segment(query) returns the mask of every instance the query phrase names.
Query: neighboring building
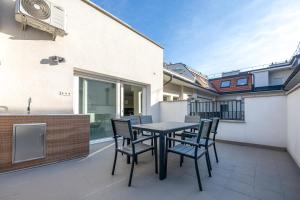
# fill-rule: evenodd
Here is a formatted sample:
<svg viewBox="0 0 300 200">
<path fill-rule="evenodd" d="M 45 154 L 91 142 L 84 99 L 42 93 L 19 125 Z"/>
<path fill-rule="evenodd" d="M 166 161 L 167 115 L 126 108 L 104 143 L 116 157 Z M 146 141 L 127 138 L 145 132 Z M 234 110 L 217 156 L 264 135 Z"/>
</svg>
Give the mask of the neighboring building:
<svg viewBox="0 0 300 200">
<path fill-rule="evenodd" d="M 190 114 L 194 115 L 197 114 L 204 118 L 209 118 L 215 116 L 217 116 L 224 120 L 236 120 L 245 121 L 245 104 L 249 105 L 253 106 L 252 102 L 257 102 L 261 103 L 259 99 L 263 100 L 267 103 L 271 98 L 268 97 L 274 97 L 274 106 L 272 108 L 276 109 L 276 104 L 280 106 L 284 105 L 285 97 L 284 99 L 285 93 L 284 87 L 289 78 L 295 73 L 296 66 L 299 66 L 300 62 L 300 53 L 296 54 L 288 61 L 281 63 L 272 64 L 265 68 L 242 72 L 240 70 L 222 73 L 221 77 L 210 79 L 205 78 L 208 88 L 203 87 L 203 84 L 200 84 L 190 71 L 192 69 L 180 64 L 175 64 L 174 71 L 183 75 L 195 84 L 210 91 L 214 91 L 211 96 L 207 98 L 206 93 L 201 90 L 202 99 L 192 98 L 186 98 L 191 100 L 189 106 Z M 164 93 L 170 89 L 168 87 L 164 87 Z M 167 68 L 172 70 L 172 65 Z M 201 78 L 206 77 L 201 74 Z M 211 98 L 210 102 L 206 100 Z M 177 82 L 179 86 L 181 84 Z"/>
<path fill-rule="evenodd" d="M 279 63 L 271 64 L 267 67 L 249 71 L 242 72 L 238 70 L 239 71 L 234 71 L 222 73 L 222 76 L 217 78 L 209 79 L 209 81 L 215 90 L 220 94 L 241 93 L 248 92 L 271 91 L 278 91 L 283 90 L 283 86 L 286 81 L 293 71 L 296 65 L 300 63 L 300 54 L 294 56 L 288 61 L 283 62 Z"/>
<path fill-rule="evenodd" d="M 7 0 L 1 0 L 0 5 L 0 92 L 0 113 L 14 113 L 25 114 L 29 98 L 32 97 L 31 114 L 90 114 L 92 131 L 100 133 L 93 138 L 111 136 L 110 118 L 133 114 L 152 114 L 154 121 L 159 121 L 160 113 L 159 102 L 163 100 L 163 48 L 109 13 L 87 0 L 73 0 L 71 4 L 69 0 L 49 0 L 64 8 L 67 12 L 67 35 L 63 37 L 57 36 L 54 42 L 52 35 L 28 26 L 24 32 L 20 23 L 15 21 L 15 1 Z"/>
<path fill-rule="evenodd" d="M 288 61 L 283 62 L 279 63 L 273 63 L 267 67 L 265 68 L 250 71 L 250 73 L 252 73 L 254 78 L 253 83 L 254 91 L 259 91 L 278 90 L 282 90 L 282 86 L 293 71 L 295 67 L 300 61 L 300 55 L 295 55 Z"/>
<path fill-rule="evenodd" d="M 195 99 L 203 101 L 214 99 L 216 95 L 218 95 L 214 89 L 210 87 L 207 77 L 203 75 L 195 70 L 181 63 L 177 63 L 175 64 L 164 64 L 164 91 L 163 95 L 164 97 L 164 101 L 175 101 L 182 100 Z"/>
<path fill-rule="evenodd" d="M 252 74 L 251 74 L 247 72 L 243 72 L 236 71 L 234 72 L 223 73 L 221 78 L 210 79 L 209 81 L 216 91 L 221 94 L 224 93 L 244 92 L 251 91 L 252 89 Z"/>
<path fill-rule="evenodd" d="M 239 71 L 224 72 L 220 77 L 211 79 L 197 71 L 181 63 L 171 64 L 164 64 L 164 101 L 168 101 L 189 100 L 191 114 L 198 114 L 205 118 L 208 118 L 216 115 L 227 120 L 245 120 L 245 100 L 253 97 L 276 96 L 280 99 L 281 96 L 284 96 L 284 85 L 287 80 L 300 62 L 300 57 L 298 53 L 288 61 L 281 63 L 272 64 L 265 68 L 242 72 L 238 70 Z"/>
</svg>

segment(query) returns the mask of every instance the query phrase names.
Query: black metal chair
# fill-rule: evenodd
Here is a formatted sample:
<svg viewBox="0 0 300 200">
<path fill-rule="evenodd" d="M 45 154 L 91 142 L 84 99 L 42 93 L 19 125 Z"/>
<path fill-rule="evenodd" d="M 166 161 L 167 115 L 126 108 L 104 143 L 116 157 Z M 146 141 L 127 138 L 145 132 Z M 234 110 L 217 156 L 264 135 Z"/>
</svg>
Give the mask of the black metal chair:
<svg viewBox="0 0 300 200">
<path fill-rule="evenodd" d="M 157 141 L 155 137 L 153 136 L 145 137 L 138 139 L 134 139 L 133 131 L 132 130 L 131 125 L 131 121 L 129 120 L 125 120 L 113 119 L 111 120 L 113 129 L 115 144 L 115 153 L 112 172 L 112 175 L 114 175 L 118 152 L 125 154 L 128 156 L 132 157 L 130 176 L 129 179 L 128 186 L 131 186 L 131 184 L 133 173 L 135 163 L 134 161 L 137 157 L 137 155 L 141 154 L 148 151 L 154 150 L 155 158 L 155 173 L 158 173 L 157 152 Z M 129 145 L 119 147 L 118 142 L 118 137 L 122 137 L 131 141 Z M 142 142 L 147 140 L 151 140 L 154 139 L 154 146 L 142 143 Z"/>
<path fill-rule="evenodd" d="M 136 115 L 132 115 L 128 116 L 125 116 L 121 118 L 125 120 L 130 120 L 132 125 L 135 125 L 140 124 L 140 116 Z"/>
<path fill-rule="evenodd" d="M 202 191 L 202 187 L 199 170 L 198 165 L 198 159 L 204 156 L 206 157 L 206 161 L 209 177 L 211 177 L 211 168 L 207 150 L 203 147 L 200 144 L 201 135 L 203 135 L 207 138 L 209 138 L 210 130 L 211 132 L 212 121 L 210 120 L 201 120 L 201 122 L 199 126 L 199 130 L 195 141 L 183 140 L 170 137 L 167 137 L 167 141 L 173 141 L 181 143 L 176 145 L 175 146 L 170 148 L 166 145 L 167 146 L 166 151 L 167 152 L 166 157 L 166 164 L 167 166 L 168 153 L 174 153 L 180 155 L 181 159 L 180 160 L 180 165 L 182 165 L 183 157 L 186 157 L 194 159 L 197 178 L 199 189 L 201 191 Z"/>
<path fill-rule="evenodd" d="M 120 119 L 129 120 L 131 121 L 131 125 L 136 125 L 140 124 L 140 117 L 136 115 L 133 115 L 129 116 L 125 116 Z M 139 133 L 137 131 L 133 130 L 133 134 L 135 139 L 136 139 Z M 123 147 L 125 144 L 125 140 L 123 137 Z M 130 140 L 127 139 L 127 145 L 129 144 Z"/>
<path fill-rule="evenodd" d="M 143 115 L 139 116 L 140 120 L 140 124 L 146 124 L 153 123 L 152 116 L 150 115 Z M 142 134 L 144 136 L 149 136 L 154 134 L 152 133 L 143 131 Z"/>
<path fill-rule="evenodd" d="M 140 123 L 142 124 L 146 124 L 153 123 L 152 116 L 150 115 L 141 115 L 140 118 Z"/>
<path fill-rule="evenodd" d="M 217 153 L 216 148 L 216 144 L 215 140 L 219 123 L 220 118 L 219 118 L 216 117 L 211 119 L 212 121 L 211 133 L 213 134 L 213 138 L 207 137 L 202 137 L 200 140 L 200 145 L 207 149 L 209 161 L 210 161 L 209 148 L 209 147 L 213 146 L 214 147 L 214 151 L 217 164 L 219 162 Z M 182 135 L 182 137 L 183 139 L 188 138 L 187 140 L 191 141 L 195 141 L 196 139 L 195 133 L 193 132 L 184 131 L 184 132 Z M 211 166 L 210 169 L 212 170 Z"/>
<path fill-rule="evenodd" d="M 146 124 L 153 123 L 152 116 L 150 115 L 141 115 L 140 118 L 140 124 Z M 142 134 L 142 136 L 152 136 L 156 134 L 149 132 L 148 132 L 143 131 Z M 151 144 L 153 147 L 153 140 L 151 140 Z M 153 152 L 152 150 L 152 154 L 153 156 Z"/>
<path fill-rule="evenodd" d="M 197 129 L 195 127 L 194 129 L 190 129 L 189 131 L 187 130 L 182 132 L 178 132 L 174 133 L 173 137 L 180 136 L 182 140 L 185 136 L 190 137 L 192 134 L 192 137 L 196 137 L 197 134 L 196 133 Z M 185 118 L 184 122 L 187 123 L 200 123 L 201 120 L 200 116 L 194 116 L 186 115 Z M 173 143 L 173 147 L 175 145 L 174 141 Z M 187 133 L 189 134 L 185 134 L 185 132 Z"/>
<path fill-rule="evenodd" d="M 213 137 L 212 138 L 208 138 L 208 142 L 206 142 L 206 138 L 201 138 L 200 142 L 202 146 L 203 146 L 208 150 L 209 147 L 213 146 L 216 160 L 217 164 L 219 162 L 216 148 L 216 143 L 215 141 L 217 132 L 220 119 L 221 118 L 212 118 L 212 123 L 211 134 L 213 134 Z"/>
<path fill-rule="evenodd" d="M 201 117 L 200 116 L 196 116 L 186 115 L 185 118 L 184 122 L 187 123 L 200 123 Z M 194 131 L 198 129 L 192 129 L 193 132 L 196 132 Z"/>
</svg>

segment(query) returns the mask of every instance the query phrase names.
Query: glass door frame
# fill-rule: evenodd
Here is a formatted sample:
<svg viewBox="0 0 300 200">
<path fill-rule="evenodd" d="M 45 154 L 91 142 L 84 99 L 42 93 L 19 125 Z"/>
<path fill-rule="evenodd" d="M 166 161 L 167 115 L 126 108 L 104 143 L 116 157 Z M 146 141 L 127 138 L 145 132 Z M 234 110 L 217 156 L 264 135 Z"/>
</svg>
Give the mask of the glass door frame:
<svg viewBox="0 0 300 200">
<path fill-rule="evenodd" d="M 121 81 L 120 80 L 119 101 L 120 105 L 119 106 L 119 116 L 122 117 L 124 116 L 124 85 L 127 85 L 134 86 L 142 88 L 142 101 L 141 110 L 142 110 L 141 114 L 144 115 L 147 113 L 147 87 L 144 85 L 129 82 Z M 118 107 L 117 108 L 118 110 Z"/>
<path fill-rule="evenodd" d="M 97 81 L 102 82 L 115 84 L 116 86 L 116 117 L 118 117 L 120 116 L 119 109 L 119 98 L 120 84 L 118 81 L 103 79 L 105 78 L 98 78 L 81 75 L 74 75 L 73 78 L 73 113 L 76 114 L 80 114 L 79 111 L 79 78 L 80 78 Z"/>
<path fill-rule="evenodd" d="M 137 86 L 142 88 L 142 114 L 146 114 L 147 112 L 147 105 L 148 101 L 147 97 L 147 92 L 148 90 L 146 85 L 138 84 L 127 81 L 122 81 L 117 79 L 109 78 L 98 76 L 85 74 L 84 75 L 79 72 L 80 73 L 74 73 L 73 78 L 73 113 L 76 114 L 80 114 L 79 111 L 79 78 L 109 83 L 112 83 L 116 85 L 116 111 L 115 115 L 117 119 L 124 116 L 124 101 L 123 103 L 124 95 L 124 85 L 128 85 Z M 104 138 L 93 140 L 90 141 L 91 144 L 108 141 L 112 139 L 111 137 L 107 137 L 109 138 Z"/>
</svg>

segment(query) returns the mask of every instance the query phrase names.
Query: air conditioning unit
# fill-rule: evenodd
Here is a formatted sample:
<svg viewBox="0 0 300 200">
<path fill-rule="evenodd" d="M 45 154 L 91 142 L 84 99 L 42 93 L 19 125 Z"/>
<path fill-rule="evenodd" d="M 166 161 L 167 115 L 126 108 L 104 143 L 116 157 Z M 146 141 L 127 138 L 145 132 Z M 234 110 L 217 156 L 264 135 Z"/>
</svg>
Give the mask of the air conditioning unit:
<svg viewBox="0 0 300 200">
<path fill-rule="evenodd" d="M 27 25 L 51 33 L 53 36 L 54 41 L 57 35 L 62 36 L 67 35 L 66 30 L 66 14 L 65 9 L 46 0 L 17 0 L 16 3 L 15 19 L 22 24 L 24 31 Z"/>
</svg>

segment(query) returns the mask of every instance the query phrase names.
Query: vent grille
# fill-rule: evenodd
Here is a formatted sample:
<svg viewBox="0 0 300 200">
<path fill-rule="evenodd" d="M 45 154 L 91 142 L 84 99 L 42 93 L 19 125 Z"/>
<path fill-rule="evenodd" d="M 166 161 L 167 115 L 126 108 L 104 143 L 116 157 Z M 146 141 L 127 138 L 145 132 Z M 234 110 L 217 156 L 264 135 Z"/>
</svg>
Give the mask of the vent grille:
<svg viewBox="0 0 300 200">
<path fill-rule="evenodd" d="M 44 20 L 48 19 L 51 15 L 51 10 L 48 4 L 43 0 L 22 0 L 21 2 L 23 7 L 27 13 L 36 18 L 41 19 L 39 20 Z"/>
</svg>

